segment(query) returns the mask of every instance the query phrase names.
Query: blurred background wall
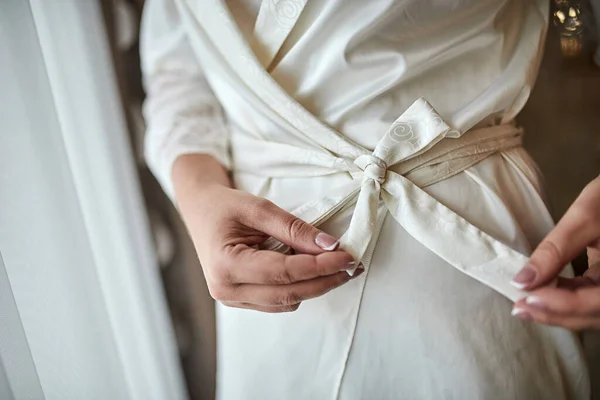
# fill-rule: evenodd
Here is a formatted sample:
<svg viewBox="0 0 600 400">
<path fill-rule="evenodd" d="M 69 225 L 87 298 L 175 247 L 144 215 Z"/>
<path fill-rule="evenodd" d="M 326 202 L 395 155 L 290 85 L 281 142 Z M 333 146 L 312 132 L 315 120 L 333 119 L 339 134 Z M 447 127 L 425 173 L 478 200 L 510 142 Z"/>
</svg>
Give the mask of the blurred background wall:
<svg viewBox="0 0 600 400">
<path fill-rule="evenodd" d="M 585 185 L 600 173 L 600 64 L 600 53 L 598 49 L 600 27 L 594 23 L 594 11 L 600 14 L 600 0 L 582 1 L 554 0 L 551 25 L 538 80 L 529 102 L 517 119 L 526 129 L 525 145 L 539 165 L 544 176 L 552 215 L 558 221 Z M 215 332 L 213 303 L 209 296 L 195 254 L 178 216 L 144 164 L 142 149 L 144 125 L 141 115 L 141 106 L 144 96 L 140 78 L 138 48 L 138 32 L 143 0 L 112 0 L 103 2 L 106 22 L 108 26 L 131 136 L 131 144 L 135 152 L 162 270 L 162 275 L 176 332 L 189 392 L 192 399 L 214 399 Z M 586 266 L 583 255 L 576 263 L 578 271 Z"/>
</svg>

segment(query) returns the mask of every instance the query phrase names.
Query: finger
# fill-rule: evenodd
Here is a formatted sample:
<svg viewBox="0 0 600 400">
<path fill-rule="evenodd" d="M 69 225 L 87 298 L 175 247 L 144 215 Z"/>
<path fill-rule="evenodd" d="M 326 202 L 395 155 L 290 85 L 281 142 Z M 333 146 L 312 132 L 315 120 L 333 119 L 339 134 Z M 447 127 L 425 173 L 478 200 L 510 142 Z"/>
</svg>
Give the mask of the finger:
<svg viewBox="0 0 600 400">
<path fill-rule="evenodd" d="M 351 277 L 345 272 L 339 272 L 337 274 L 318 278 L 289 285 L 261 285 L 247 284 L 241 285 L 236 289 L 235 294 L 236 298 L 247 303 L 256 304 L 264 306 L 288 306 L 301 303 L 303 301 L 321 296 L 334 289 L 346 283 L 357 275 Z"/>
<path fill-rule="evenodd" d="M 600 287 L 595 286 L 593 287 L 585 287 L 577 289 L 573 291 L 555 288 L 543 288 L 530 293 L 524 301 L 528 308 L 542 309 L 554 313 L 571 316 L 600 317 Z M 523 303 L 517 302 L 514 307 Z"/>
<path fill-rule="evenodd" d="M 285 313 L 292 312 L 296 311 L 299 307 L 300 303 L 288 306 L 278 306 L 272 307 L 253 304 L 242 302 L 222 302 L 222 304 L 228 307 L 245 309 L 263 312 L 268 313 Z"/>
<path fill-rule="evenodd" d="M 583 276 L 581 277 L 569 278 L 559 277 L 557 280 L 557 288 L 568 290 L 572 291 L 583 287 L 587 287 L 596 286 L 596 284 L 593 280 L 588 277 Z"/>
<path fill-rule="evenodd" d="M 596 330 L 600 329 L 600 317 L 573 316 L 555 313 L 551 311 L 529 307 L 514 307 L 512 315 L 522 320 L 529 321 L 534 321 L 541 324 L 562 327 L 570 330 L 577 331 L 588 329 L 592 329 Z"/>
<path fill-rule="evenodd" d="M 249 284 L 287 285 L 293 283 L 335 274 L 352 269 L 356 266 L 350 254 L 340 251 L 328 252 L 317 255 L 302 254 L 288 255 L 273 251 L 258 250 L 242 245 L 236 245 L 229 249 L 227 259 L 222 261 L 222 266 L 219 270 L 222 275 L 221 283 L 228 284 Z"/>
<path fill-rule="evenodd" d="M 587 186 L 557 225 L 534 251 L 528 263 L 513 279 L 512 284 L 520 289 L 530 290 L 554 280 L 565 266 L 591 243 L 597 240 L 600 236 L 600 183 L 600 179 L 597 179 Z"/>
<path fill-rule="evenodd" d="M 303 253 L 314 254 L 318 254 L 324 251 L 331 251 L 336 250 L 339 245 L 339 240 L 332 236 L 323 232 L 297 217 L 287 212 L 266 199 L 256 198 L 256 200 L 251 206 L 246 208 L 244 212 L 240 214 L 239 219 L 243 224 L 272 236 L 283 243 Z"/>
</svg>

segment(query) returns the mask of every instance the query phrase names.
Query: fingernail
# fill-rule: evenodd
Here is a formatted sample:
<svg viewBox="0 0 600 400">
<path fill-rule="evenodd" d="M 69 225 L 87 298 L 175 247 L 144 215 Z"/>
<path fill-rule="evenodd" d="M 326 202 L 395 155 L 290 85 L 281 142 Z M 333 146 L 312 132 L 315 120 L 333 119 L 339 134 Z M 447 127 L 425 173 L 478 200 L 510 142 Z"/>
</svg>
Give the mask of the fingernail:
<svg viewBox="0 0 600 400">
<path fill-rule="evenodd" d="M 527 303 L 525 304 L 532 305 L 538 307 L 543 307 L 544 305 L 542 299 L 536 296 L 528 296 L 525 301 Z"/>
<path fill-rule="evenodd" d="M 321 248 L 324 250 L 328 251 L 332 251 L 336 249 L 338 247 L 339 243 L 338 239 L 335 238 L 323 232 L 319 232 L 321 233 L 318 233 L 315 239 L 315 243 Z"/>
<path fill-rule="evenodd" d="M 530 285 L 534 280 L 536 276 L 536 273 L 534 269 L 527 265 L 522 268 L 520 272 L 516 274 L 511 282 L 512 285 L 519 289 L 523 289 Z"/>
<path fill-rule="evenodd" d="M 349 270 L 354 269 L 356 265 L 355 261 L 352 261 L 348 263 L 339 271 L 345 271 Z"/>
<path fill-rule="evenodd" d="M 525 321 L 529 321 L 533 319 L 530 313 L 525 310 L 520 308 L 513 308 L 512 312 L 511 310 L 511 315 Z"/>
</svg>

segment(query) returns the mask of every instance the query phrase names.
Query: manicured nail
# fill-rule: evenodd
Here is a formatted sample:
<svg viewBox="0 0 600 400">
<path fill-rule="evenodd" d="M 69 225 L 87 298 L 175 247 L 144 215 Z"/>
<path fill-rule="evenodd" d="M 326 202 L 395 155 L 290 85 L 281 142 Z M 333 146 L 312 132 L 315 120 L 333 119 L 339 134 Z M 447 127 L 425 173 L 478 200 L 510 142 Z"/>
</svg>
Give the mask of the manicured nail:
<svg viewBox="0 0 600 400">
<path fill-rule="evenodd" d="M 519 308 L 513 308 L 512 312 L 511 310 L 511 315 L 525 321 L 529 321 L 533 319 L 531 315 L 526 310 Z"/>
<path fill-rule="evenodd" d="M 348 263 L 339 271 L 345 271 L 349 270 L 354 269 L 356 265 L 355 261 L 352 261 Z"/>
<path fill-rule="evenodd" d="M 336 249 L 337 248 L 339 244 L 339 240 L 323 232 L 319 232 L 315 238 L 315 242 L 318 246 L 324 250 L 328 251 L 332 251 Z"/>
<path fill-rule="evenodd" d="M 532 268 L 527 265 L 522 268 L 520 272 L 516 274 L 511 282 L 512 285 L 519 289 L 523 289 L 530 285 L 534 280 L 536 276 L 536 271 Z"/>
<path fill-rule="evenodd" d="M 526 301 L 526 304 L 531 305 L 538 307 L 542 307 L 544 306 L 543 302 L 539 297 L 535 296 L 528 296 L 525 301 Z"/>
</svg>

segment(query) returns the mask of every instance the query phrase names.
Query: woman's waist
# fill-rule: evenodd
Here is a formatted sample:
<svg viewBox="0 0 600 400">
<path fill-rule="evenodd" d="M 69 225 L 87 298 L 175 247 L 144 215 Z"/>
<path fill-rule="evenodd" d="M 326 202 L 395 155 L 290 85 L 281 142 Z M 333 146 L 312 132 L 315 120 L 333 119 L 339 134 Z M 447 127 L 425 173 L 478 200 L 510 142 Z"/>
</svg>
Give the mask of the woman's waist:
<svg viewBox="0 0 600 400">
<path fill-rule="evenodd" d="M 542 215 L 547 214 L 538 178 L 529 173 L 536 168 L 522 147 L 505 151 L 501 151 L 450 177 L 427 186 L 422 189 L 457 214 L 463 216 L 472 224 L 524 254 L 528 252 L 527 241 L 537 238 L 540 227 L 546 229 L 551 223 L 551 219 L 547 218 L 539 222 L 540 226 L 533 231 L 528 226 L 512 229 L 520 224 L 513 216 L 525 214 L 521 208 L 534 206 Z M 325 176 L 268 178 L 238 171 L 234 176 L 236 187 L 264 197 L 302 219 L 324 229 L 331 229 L 336 226 L 336 233 L 344 232 L 349 226 L 350 218 L 356 206 L 354 202 L 344 202 L 343 194 L 352 183 L 352 178 L 342 173 Z M 473 210 L 494 206 L 498 215 L 489 215 L 487 220 L 472 217 Z"/>
<path fill-rule="evenodd" d="M 412 127 L 398 126 L 391 128 L 375 149 L 362 148 L 342 140 L 327 148 L 293 133 L 282 131 L 280 136 L 274 139 L 272 135 L 260 135 L 241 128 L 232 129 L 230 142 L 233 172 L 241 176 L 245 174 L 257 177 L 314 181 L 319 177 L 330 186 L 342 185 L 348 182 L 362 179 L 366 165 L 359 159 L 370 158 L 383 168 L 384 175 L 389 171 L 406 177 L 421 187 L 425 187 L 467 168 L 497 151 L 521 146 L 522 130 L 511 124 L 506 124 L 471 130 L 464 134 L 451 137 L 423 138 L 427 133 L 414 132 Z"/>
<path fill-rule="evenodd" d="M 283 208 L 310 222 L 320 219 L 324 215 L 330 213 L 348 197 L 361 188 L 362 178 L 357 177 L 346 171 L 340 171 L 328 174 L 307 176 L 288 175 L 271 176 L 267 173 L 259 173 L 255 170 L 247 170 L 236 168 L 234 159 L 233 179 L 237 188 L 268 199 Z M 520 175 L 539 192 L 539 180 L 535 172 L 535 166 L 522 148 L 519 152 L 509 151 L 510 157 L 489 157 L 495 153 L 503 153 L 503 148 L 492 152 L 484 151 L 478 155 L 467 152 L 454 158 L 436 163 L 434 158 L 430 165 L 419 168 L 411 168 L 411 162 L 390 167 L 391 172 L 402 176 L 429 192 L 430 188 L 446 188 L 449 194 L 460 192 L 460 188 L 452 187 L 450 178 L 482 163 L 487 165 L 490 170 L 497 168 L 517 170 Z M 507 149 L 521 148 L 517 143 Z M 413 160 L 412 165 L 417 165 L 419 160 Z M 489 185 L 497 184 L 490 180 Z"/>
<path fill-rule="evenodd" d="M 231 147 L 234 173 L 239 176 L 247 174 L 265 178 L 264 183 L 249 191 L 266 197 L 269 188 L 275 180 L 299 179 L 308 182 L 322 181 L 327 195 L 322 197 L 311 188 L 300 188 L 309 193 L 315 204 L 298 211 L 296 215 L 310 222 L 317 222 L 339 211 L 338 208 L 355 202 L 359 193 L 370 193 L 370 198 L 379 193 L 387 193 L 393 197 L 400 194 L 402 185 L 411 184 L 423 188 L 451 177 L 499 151 L 520 146 L 522 131 L 511 124 L 506 124 L 476 129 L 461 133 L 449 126 L 425 99 L 417 99 L 397 120 L 392 123 L 373 149 L 364 148 L 344 137 L 341 133 L 314 123 L 304 124 L 300 121 L 283 120 L 278 135 L 253 134 L 250 130 L 239 127 L 232 130 Z"/>
</svg>

